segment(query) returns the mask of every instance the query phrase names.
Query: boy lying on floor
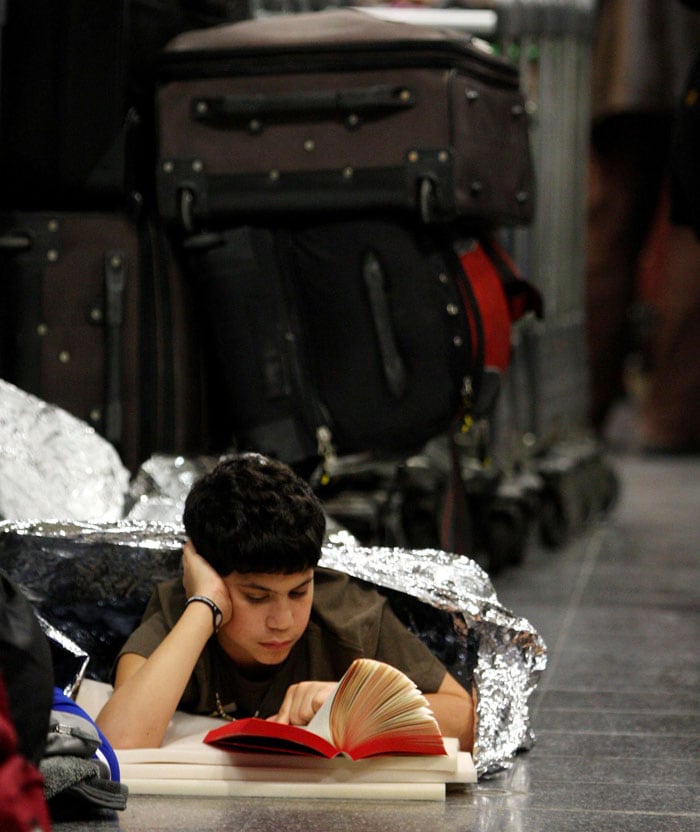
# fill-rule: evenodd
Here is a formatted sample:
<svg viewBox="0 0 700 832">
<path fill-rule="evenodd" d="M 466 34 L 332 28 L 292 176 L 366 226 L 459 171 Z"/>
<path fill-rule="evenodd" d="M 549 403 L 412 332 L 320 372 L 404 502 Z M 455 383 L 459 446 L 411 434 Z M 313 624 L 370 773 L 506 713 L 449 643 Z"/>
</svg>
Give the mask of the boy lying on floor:
<svg viewBox="0 0 700 832">
<path fill-rule="evenodd" d="M 183 548 L 183 576 L 157 585 L 138 629 L 130 636 L 117 658 L 113 695 L 97 717 L 97 724 L 115 748 L 159 747 L 175 709 L 234 718 L 253 715 L 295 725 L 306 725 L 356 657 L 374 658 L 397 667 L 412 679 L 428 700 L 444 736 L 458 737 L 463 750 L 473 749 L 473 706 L 471 697 L 422 642 L 402 625 L 378 591 L 341 573 L 318 567 L 325 528 L 323 509 L 309 485 L 284 464 L 257 454 L 245 454 L 227 459 L 195 483 L 187 498 L 183 519 L 188 540 Z"/>
</svg>

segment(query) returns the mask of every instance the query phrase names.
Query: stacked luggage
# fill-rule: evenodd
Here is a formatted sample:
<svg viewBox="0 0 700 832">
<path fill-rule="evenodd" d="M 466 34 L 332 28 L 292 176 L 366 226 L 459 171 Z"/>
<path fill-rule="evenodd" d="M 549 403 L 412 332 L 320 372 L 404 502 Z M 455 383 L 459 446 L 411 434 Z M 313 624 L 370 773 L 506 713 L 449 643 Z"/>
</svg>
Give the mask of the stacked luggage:
<svg viewBox="0 0 700 832">
<path fill-rule="evenodd" d="M 516 67 L 470 37 L 435 28 L 385 21 L 354 8 L 259 19 L 180 35 L 163 50 L 157 86 L 157 186 L 160 211 L 188 257 L 209 351 L 238 446 L 277 455 L 311 473 L 326 504 L 339 518 L 347 501 L 361 496 L 347 481 L 348 465 L 371 481 L 377 470 L 405 470 L 407 461 L 436 437 L 469 432 L 472 421 L 489 416 L 509 356 L 512 309 L 532 307 L 536 293 L 524 283 L 496 240 L 497 229 L 529 222 L 535 209 L 528 120 Z M 421 542 L 471 552 L 477 542 L 473 534 L 454 535 L 452 517 L 441 523 L 441 507 L 451 487 L 452 461 L 444 471 L 437 468 L 432 529 Z M 376 516 L 373 535 L 360 535 L 364 543 L 388 542 L 388 523 Z M 378 500 L 377 487 L 363 493 L 369 504 Z M 406 546 L 418 543 L 412 534 L 402 537 Z"/>
<path fill-rule="evenodd" d="M 0 260 L 5 298 L 1 311 L 0 372 L 3 378 L 81 418 L 113 442 L 132 471 L 155 450 L 178 452 L 197 451 L 205 437 L 205 403 L 201 388 L 201 351 L 190 313 L 190 289 L 176 262 L 153 201 L 152 78 L 159 50 L 179 31 L 222 21 L 240 5 L 212 0 L 196 4 L 178 0 L 8 0 L 3 7 L 0 137 Z"/>
<path fill-rule="evenodd" d="M 246 9 L 216 0 L 201 3 L 63 0 L 51 7 L 65 27 L 66 54 L 48 55 L 43 74 L 66 79 L 53 120 L 40 135 L 54 137 L 48 148 L 27 142 L 26 104 L 13 83 L 4 83 L 0 138 L 5 179 L 0 230 L 0 261 L 12 290 L 0 354 L 2 376 L 90 421 L 116 445 L 132 471 L 154 451 L 198 452 L 256 450 L 282 458 L 311 479 L 330 512 L 367 545 L 379 543 L 476 553 L 482 548 L 492 569 L 521 558 L 540 483 L 521 476 L 516 495 L 495 458 L 493 431 L 512 359 L 512 326 L 529 313 L 541 315 L 540 293 L 519 273 L 507 243 L 535 218 L 535 171 L 531 156 L 531 128 L 519 67 L 470 35 L 433 26 L 415 26 L 350 8 L 245 19 Z M 40 3 L 9 4 L 5 42 L 15 44 L 2 69 L 22 65 L 18 33 Z M 94 67 L 68 38 L 89 38 Z M 47 167 L 25 164 L 25 156 L 40 158 Z"/>
</svg>

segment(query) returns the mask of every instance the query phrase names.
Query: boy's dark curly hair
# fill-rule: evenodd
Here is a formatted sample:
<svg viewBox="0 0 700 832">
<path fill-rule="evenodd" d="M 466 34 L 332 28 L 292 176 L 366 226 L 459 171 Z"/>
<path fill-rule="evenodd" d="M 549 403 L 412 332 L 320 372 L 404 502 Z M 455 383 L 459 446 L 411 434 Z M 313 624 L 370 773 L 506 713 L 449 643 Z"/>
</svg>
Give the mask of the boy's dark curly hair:
<svg viewBox="0 0 700 832">
<path fill-rule="evenodd" d="M 183 517 L 185 531 L 200 555 L 222 576 L 235 572 L 243 573 L 290 574 L 315 567 L 320 557 L 325 528 L 325 517 L 320 503 L 308 484 L 283 463 L 254 453 L 247 453 L 224 459 L 210 472 L 196 481 L 186 499 Z"/>
</svg>

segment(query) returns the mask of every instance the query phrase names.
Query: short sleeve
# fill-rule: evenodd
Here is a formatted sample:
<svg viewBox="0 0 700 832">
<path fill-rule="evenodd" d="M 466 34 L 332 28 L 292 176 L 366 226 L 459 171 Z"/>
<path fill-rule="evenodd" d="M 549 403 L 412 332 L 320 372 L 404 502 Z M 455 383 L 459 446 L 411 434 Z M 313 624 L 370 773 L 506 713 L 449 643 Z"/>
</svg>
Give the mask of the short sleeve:
<svg viewBox="0 0 700 832">
<path fill-rule="evenodd" d="M 440 661 L 420 639 L 408 630 L 386 603 L 383 608 L 379 631 L 376 658 L 397 668 L 413 680 L 422 693 L 435 693 L 442 683 L 446 674 L 446 669 Z"/>
<path fill-rule="evenodd" d="M 331 570 L 318 568 L 317 573 L 317 591 L 314 607 L 314 622 L 318 627 L 318 635 L 311 644 L 312 671 L 317 668 L 319 658 L 316 654 L 318 650 L 331 657 L 333 666 L 339 678 L 354 658 L 362 656 L 386 662 L 400 670 L 412 679 L 423 693 L 432 693 L 438 690 L 446 673 L 445 667 L 422 641 L 405 627 L 391 609 L 387 600 L 373 585 Z"/>
</svg>

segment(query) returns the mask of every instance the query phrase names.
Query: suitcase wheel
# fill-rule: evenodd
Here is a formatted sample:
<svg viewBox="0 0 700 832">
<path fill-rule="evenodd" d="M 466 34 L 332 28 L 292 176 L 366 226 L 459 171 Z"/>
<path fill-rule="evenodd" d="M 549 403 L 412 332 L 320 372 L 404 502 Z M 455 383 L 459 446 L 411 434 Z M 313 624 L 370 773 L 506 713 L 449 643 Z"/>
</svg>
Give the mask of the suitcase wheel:
<svg viewBox="0 0 700 832">
<path fill-rule="evenodd" d="M 485 534 L 485 546 L 488 557 L 488 569 L 492 574 L 496 574 L 505 568 L 521 564 L 525 556 L 526 545 L 529 538 L 529 521 L 523 508 L 514 503 L 501 503 L 490 508 L 486 521 Z"/>
<path fill-rule="evenodd" d="M 548 548 L 558 548 L 564 545 L 570 537 L 571 525 L 568 518 L 560 495 L 554 488 L 548 487 L 543 493 L 540 504 L 539 533 L 542 544 Z"/>
</svg>

